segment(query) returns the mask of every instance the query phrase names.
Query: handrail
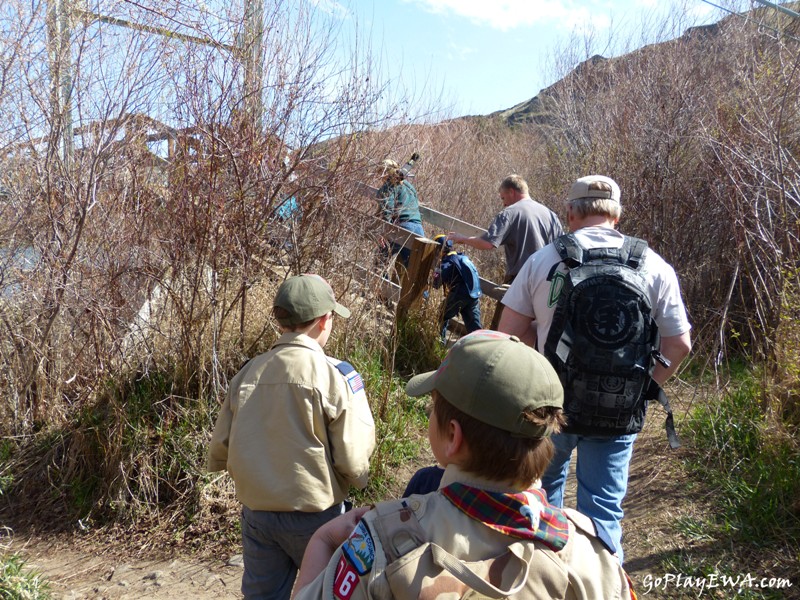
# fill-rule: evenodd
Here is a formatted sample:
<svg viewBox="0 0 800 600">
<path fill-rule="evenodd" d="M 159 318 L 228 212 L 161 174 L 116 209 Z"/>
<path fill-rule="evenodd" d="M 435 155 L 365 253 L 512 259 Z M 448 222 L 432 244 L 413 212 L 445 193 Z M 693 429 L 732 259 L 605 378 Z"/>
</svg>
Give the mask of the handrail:
<svg viewBox="0 0 800 600">
<path fill-rule="evenodd" d="M 420 205 L 419 209 L 421 217 L 424 221 L 442 229 L 444 232 L 455 231 L 464 235 L 475 236 L 479 236 L 485 234 L 487 230 L 468 223 L 457 218 L 438 211 L 426 206 Z"/>
<path fill-rule="evenodd" d="M 487 230 L 446 214 L 424 205 L 420 204 L 419 209 L 420 215 L 423 221 L 447 231 L 455 231 L 464 235 L 477 236 L 484 234 Z M 482 293 L 498 302 L 502 300 L 507 287 L 479 276 Z M 402 245 L 407 248 L 411 247 L 410 243 L 414 236 L 398 234 L 400 228 L 384 222 L 390 229 L 384 231 L 391 231 L 392 241 Z M 356 182 L 357 190 L 367 196 L 374 199 L 378 188 L 361 182 Z M 407 239 L 398 239 L 403 237 Z"/>
</svg>

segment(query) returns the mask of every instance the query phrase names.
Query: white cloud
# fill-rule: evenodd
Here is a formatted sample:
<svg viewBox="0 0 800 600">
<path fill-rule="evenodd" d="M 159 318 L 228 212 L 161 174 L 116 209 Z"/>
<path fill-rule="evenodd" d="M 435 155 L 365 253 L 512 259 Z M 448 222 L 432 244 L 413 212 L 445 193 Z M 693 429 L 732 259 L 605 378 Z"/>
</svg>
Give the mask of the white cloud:
<svg viewBox="0 0 800 600">
<path fill-rule="evenodd" d="M 345 18 L 349 16 L 350 12 L 345 6 L 335 0 L 308 0 L 310 4 L 314 5 L 318 9 L 335 17 L 340 18 Z"/>
<path fill-rule="evenodd" d="M 475 49 L 471 47 L 459 45 L 454 42 L 450 41 L 448 45 L 447 58 L 449 60 L 453 60 L 460 61 L 464 60 L 471 55 L 476 53 Z"/>
<path fill-rule="evenodd" d="M 494 29 L 506 31 L 522 26 L 528 26 L 556 19 L 572 21 L 571 16 L 576 10 L 562 2 L 551 0 L 402 0 L 405 2 L 414 3 L 435 14 L 450 15 L 466 18 L 477 24 L 485 25 Z M 584 9 L 578 11 L 584 13 Z"/>
<path fill-rule="evenodd" d="M 607 11 L 595 10 L 594 11 L 584 5 L 583 7 L 577 7 L 565 12 L 561 19 L 560 25 L 565 29 L 580 31 L 602 31 L 608 29 L 612 24 L 612 20 Z"/>
<path fill-rule="evenodd" d="M 688 14 L 698 22 L 706 22 L 715 21 L 719 19 L 718 9 L 706 3 L 700 3 L 690 9 Z"/>
</svg>

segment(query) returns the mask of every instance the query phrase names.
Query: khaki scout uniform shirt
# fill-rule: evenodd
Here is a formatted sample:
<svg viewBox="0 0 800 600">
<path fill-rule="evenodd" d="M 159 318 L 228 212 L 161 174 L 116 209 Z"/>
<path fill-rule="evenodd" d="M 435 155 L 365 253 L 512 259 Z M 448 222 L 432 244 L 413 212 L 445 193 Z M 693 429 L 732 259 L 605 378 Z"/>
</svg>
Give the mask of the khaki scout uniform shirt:
<svg viewBox="0 0 800 600">
<path fill-rule="evenodd" d="M 395 520 L 399 528 L 380 515 L 397 514 L 386 510 L 386 504 L 396 506 L 396 502 L 382 503 L 366 514 L 349 538 L 333 555 L 326 570 L 296 595 L 295 600 L 323 599 L 327 600 L 404 599 L 449 600 L 456 598 L 511 597 L 521 599 L 626 600 L 632 597 L 627 578 L 618 561 L 593 535 L 594 526 L 588 518 L 571 510 L 562 534 L 569 535 L 563 548 L 556 554 L 542 541 L 516 539 L 492 529 L 456 508 L 443 494 L 442 489 L 456 482 L 493 492 L 520 493 L 497 483 L 481 480 L 450 465 L 445 471 L 439 491 L 422 496 L 414 495 L 404 501 L 417 518 L 426 543 L 421 544 L 411 541 L 403 523 L 411 520 L 401 513 Z"/>
<path fill-rule="evenodd" d="M 326 356 L 321 346 L 313 338 L 293 332 L 282 335 L 270 351 L 251 360 L 233 379 L 217 419 L 209 449 L 208 471 L 228 470 L 234 481 L 238 500 L 251 510 L 320 512 L 344 500 L 351 485 L 360 489 L 366 486 L 370 459 L 375 446 L 375 427 L 360 376 L 350 365 Z"/>
</svg>

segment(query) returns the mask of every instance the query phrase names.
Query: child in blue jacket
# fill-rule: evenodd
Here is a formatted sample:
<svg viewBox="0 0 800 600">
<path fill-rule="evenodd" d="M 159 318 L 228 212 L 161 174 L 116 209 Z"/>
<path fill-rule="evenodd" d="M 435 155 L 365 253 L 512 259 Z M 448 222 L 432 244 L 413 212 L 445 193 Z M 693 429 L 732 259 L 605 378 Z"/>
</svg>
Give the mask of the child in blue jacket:
<svg viewBox="0 0 800 600">
<path fill-rule="evenodd" d="M 477 269 L 470 259 L 461 252 L 453 251 L 453 242 L 446 239 L 447 235 L 439 234 L 432 239 L 442 247 L 442 257 L 440 266 L 435 270 L 433 284 L 434 288 L 444 287 L 447 294 L 441 322 L 441 342 L 446 343 L 448 321 L 460 313 L 468 333 L 481 329 L 480 298 L 482 293 Z"/>
</svg>

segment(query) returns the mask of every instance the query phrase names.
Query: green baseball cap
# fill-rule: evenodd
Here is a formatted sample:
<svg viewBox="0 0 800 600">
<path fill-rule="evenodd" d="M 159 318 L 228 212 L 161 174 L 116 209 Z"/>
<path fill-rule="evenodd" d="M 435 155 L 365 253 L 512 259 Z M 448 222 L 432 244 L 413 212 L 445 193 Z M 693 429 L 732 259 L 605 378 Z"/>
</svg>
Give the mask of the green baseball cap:
<svg viewBox="0 0 800 600">
<path fill-rule="evenodd" d="M 292 316 L 281 324 L 295 325 L 313 320 L 332 311 L 338 315 L 345 318 L 350 317 L 350 311 L 336 301 L 333 290 L 326 280 L 316 274 L 304 274 L 286 279 L 279 288 L 273 303 L 273 307 L 279 307 L 287 311 Z"/>
<path fill-rule="evenodd" d="M 521 417 L 523 412 L 545 407 L 563 408 L 563 389 L 557 374 L 545 357 L 513 336 L 491 330 L 479 330 L 463 337 L 452 347 L 437 370 L 415 376 L 407 384 L 406 393 L 411 396 L 425 395 L 435 389 L 451 404 L 473 418 L 521 437 L 538 438 L 549 436 L 551 432 L 542 426 L 531 423 Z"/>
</svg>

